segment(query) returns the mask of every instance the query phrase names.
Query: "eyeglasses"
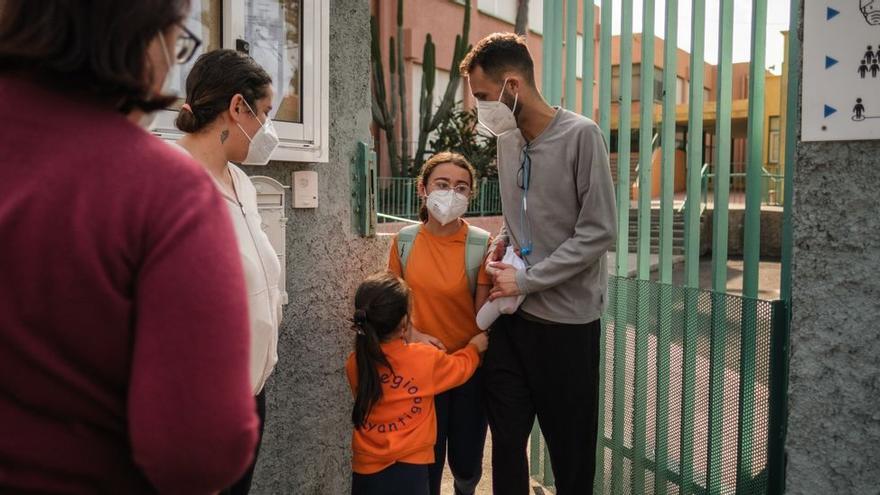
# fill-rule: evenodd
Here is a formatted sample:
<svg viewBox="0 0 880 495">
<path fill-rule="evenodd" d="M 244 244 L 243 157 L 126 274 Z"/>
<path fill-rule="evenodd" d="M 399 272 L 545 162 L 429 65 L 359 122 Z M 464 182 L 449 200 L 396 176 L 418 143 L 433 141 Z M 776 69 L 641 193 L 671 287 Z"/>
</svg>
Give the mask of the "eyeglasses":
<svg viewBox="0 0 880 495">
<path fill-rule="evenodd" d="M 181 24 L 180 26 L 182 30 L 176 41 L 174 49 L 177 64 L 186 64 L 192 59 L 198 49 L 202 44 L 202 40 L 197 37 L 192 31 L 188 29 L 185 25 Z"/>
<path fill-rule="evenodd" d="M 531 160 L 528 151 L 528 145 L 525 145 L 521 150 L 521 154 L 520 158 L 521 164 L 517 174 L 517 185 L 519 188 L 527 191 L 529 187 Z"/>
<path fill-rule="evenodd" d="M 431 182 L 431 184 L 435 190 L 446 191 L 450 189 L 457 193 L 465 196 L 469 196 L 471 191 L 470 186 L 463 184 L 457 184 L 456 186 L 452 187 L 448 181 L 440 179 L 438 179 Z"/>
</svg>

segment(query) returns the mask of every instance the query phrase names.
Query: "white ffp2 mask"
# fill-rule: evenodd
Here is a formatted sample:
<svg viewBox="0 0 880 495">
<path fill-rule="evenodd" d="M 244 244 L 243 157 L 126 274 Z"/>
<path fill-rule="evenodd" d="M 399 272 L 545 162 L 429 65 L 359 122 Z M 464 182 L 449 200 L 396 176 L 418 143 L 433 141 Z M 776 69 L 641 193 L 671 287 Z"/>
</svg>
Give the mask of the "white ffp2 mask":
<svg viewBox="0 0 880 495">
<path fill-rule="evenodd" d="M 241 163 L 245 165 L 266 165 L 270 160 L 272 154 L 279 144 L 279 139 L 271 119 L 267 118 L 253 137 L 249 136 L 238 122 L 236 124 L 249 141 L 248 153 L 245 159 Z M 246 100 L 242 100 L 254 116 L 259 120 L 256 114 Z"/>
<path fill-rule="evenodd" d="M 469 198 L 450 189 L 445 190 L 437 190 L 429 194 L 427 198 L 426 205 L 429 212 L 440 224 L 444 226 L 460 217 L 466 213 L 469 205 Z"/>
<path fill-rule="evenodd" d="M 478 122 L 490 133 L 496 137 L 511 131 L 517 128 L 517 123 L 514 114 L 518 100 L 518 92 L 515 96 L 513 109 L 509 108 L 502 100 L 503 95 L 506 87 L 507 80 L 505 78 L 498 101 L 476 101 Z"/>
</svg>

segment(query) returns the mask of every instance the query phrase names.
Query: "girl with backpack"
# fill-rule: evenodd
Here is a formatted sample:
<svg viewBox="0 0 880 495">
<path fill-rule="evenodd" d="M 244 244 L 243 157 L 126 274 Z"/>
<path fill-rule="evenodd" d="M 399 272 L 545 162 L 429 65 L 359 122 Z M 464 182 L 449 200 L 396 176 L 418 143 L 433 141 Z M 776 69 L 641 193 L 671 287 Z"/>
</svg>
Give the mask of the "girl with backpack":
<svg viewBox="0 0 880 495">
<path fill-rule="evenodd" d="M 489 232 L 469 225 L 461 217 L 467 210 L 476 183 L 475 170 L 461 154 L 442 151 L 426 161 L 418 179 L 418 193 L 424 202 L 420 214 L 421 223 L 403 228 L 393 241 L 389 259 L 389 270 L 406 281 L 412 292 L 412 328 L 409 341 L 430 343 L 441 349 L 454 352 L 464 347 L 472 337 L 481 333 L 475 322 L 476 311 L 487 300 L 492 281 L 485 271 L 484 262 L 489 242 Z M 482 462 L 487 426 L 487 421 L 482 402 L 482 373 L 478 370 L 466 383 L 436 397 L 437 437 L 435 448 L 435 463 L 430 467 L 431 495 L 438 495 L 447 453 L 457 495 L 468 495 L 473 493 L 482 475 Z"/>
<path fill-rule="evenodd" d="M 386 272 L 368 277 L 356 291 L 353 327 L 356 333 L 355 352 L 350 355 L 346 364 L 346 371 L 355 399 L 351 418 L 355 428 L 352 439 L 353 495 L 428 495 L 428 466 L 434 462 L 434 445 L 436 438 L 436 422 L 433 401 L 435 395 L 462 384 L 470 378 L 479 364 L 480 354 L 486 350 L 489 338 L 483 333 L 476 334 L 460 351 L 448 354 L 430 345 L 404 342 L 403 337 L 409 326 L 410 292 L 405 282 L 391 273 Z"/>
</svg>

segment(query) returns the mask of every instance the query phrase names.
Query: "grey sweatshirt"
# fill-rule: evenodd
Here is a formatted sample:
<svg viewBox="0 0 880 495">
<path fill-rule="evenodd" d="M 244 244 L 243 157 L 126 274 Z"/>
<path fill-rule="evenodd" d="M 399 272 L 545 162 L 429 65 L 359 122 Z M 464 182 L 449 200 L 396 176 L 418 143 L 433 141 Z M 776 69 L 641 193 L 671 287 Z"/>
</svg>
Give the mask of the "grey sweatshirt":
<svg viewBox="0 0 880 495">
<path fill-rule="evenodd" d="M 527 295 L 521 307 L 524 312 L 539 319 L 563 324 L 583 324 L 598 319 L 604 310 L 607 285 L 606 252 L 616 239 L 616 215 L 615 196 L 605 142 L 598 126 L 592 120 L 563 109 L 559 109 L 545 131 L 528 144 L 518 129 L 498 137 L 497 153 L 504 221 L 503 234 L 508 234 L 514 246 L 521 248 L 531 241 L 532 253 L 524 257 L 528 268 L 517 273 L 517 283 L 522 293 Z M 524 212 L 521 165 L 525 145 L 531 160 L 530 181 L 526 207 Z"/>
</svg>

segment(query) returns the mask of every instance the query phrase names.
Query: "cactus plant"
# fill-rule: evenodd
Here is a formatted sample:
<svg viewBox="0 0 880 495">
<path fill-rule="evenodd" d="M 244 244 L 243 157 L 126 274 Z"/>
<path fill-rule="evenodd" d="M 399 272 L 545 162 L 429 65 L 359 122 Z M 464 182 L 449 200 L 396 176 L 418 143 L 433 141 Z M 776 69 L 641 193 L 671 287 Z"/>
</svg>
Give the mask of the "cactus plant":
<svg viewBox="0 0 880 495">
<path fill-rule="evenodd" d="M 403 42 L 403 0 L 398 0 L 396 35 L 389 38 L 389 69 L 391 94 L 386 93 L 384 67 L 381 56 L 378 23 L 375 16 L 371 17 L 371 58 L 373 91 L 372 96 L 372 111 L 374 123 L 385 132 L 391 173 L 395 176 L 416 174 L 424 156 L 429 135 L 443 122 L 451 118 L 461 77 L 457 69 L 460 62 L 471 48 L 468 42 L 470 23 L 471 0 L 465 0 L 465 10 L 462 33 L 456 36 L 449 81 L 440 104 L 435 110 L 433 106 L 436 75 L 435 47 L 431 35 L 427 34 L 423 54 L 423 73 L 422 84 L 419 90 L 419 133 L 413 162 L 410 153 Z M 395 133 L 399 133 L 399 139 L 395 141 Z"/>
</svg>

